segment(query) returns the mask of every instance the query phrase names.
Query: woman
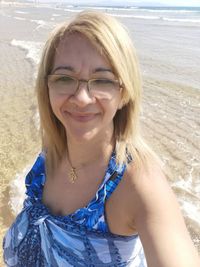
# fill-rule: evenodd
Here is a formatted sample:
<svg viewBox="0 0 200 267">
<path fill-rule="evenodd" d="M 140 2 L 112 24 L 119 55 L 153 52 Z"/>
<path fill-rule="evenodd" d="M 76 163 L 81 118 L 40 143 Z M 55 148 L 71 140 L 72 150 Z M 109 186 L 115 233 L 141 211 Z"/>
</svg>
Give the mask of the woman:
<svg viewBox="0 0 200 267">
<path fill-rule="evenodd" d="M 122 26 L 113 18 L 102 13 L 88 11 L 80 13 L 70 24 L 65 23 L 54 30 L 46 43 L 40 64 L 36 86 L 41 123 L 43 150 L 26 179 L 27 195 L 23 209 L 8 232 L 4 240 L 4 258 L 7 266 L 98 266 L 167 267 L 198 267 L 199 263 L 197 254 L 190 239 L 173 193 L 167 183 L 155 155 L 142 139 L 139 130 L 139 118 L 141 91 L 141 80 L 135 52 L 130 39 Z"/>
</svg>

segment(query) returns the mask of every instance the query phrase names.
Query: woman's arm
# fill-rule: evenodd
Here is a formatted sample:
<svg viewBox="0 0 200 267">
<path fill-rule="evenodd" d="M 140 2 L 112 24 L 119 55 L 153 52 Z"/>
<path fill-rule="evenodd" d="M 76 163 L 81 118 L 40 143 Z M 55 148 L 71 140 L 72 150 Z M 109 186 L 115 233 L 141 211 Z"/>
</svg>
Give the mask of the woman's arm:
<svg viewBox="0 0 200 267">
<path fill-rule="evenodd" d="M 144 249 L 147 261 L 148 267 L 200 267 L 200 260 L 187 230 L 175 196 L 167 182 L 166 179 L 159 166 L 153 163 L 148 171 L 136 171 L 132 167 L 132 183 L 133 189 L 132 200 L 134 204 L 132 212 L 133 216 L 133 223 L 137 230 L 141 239 Z"/>
</svg>

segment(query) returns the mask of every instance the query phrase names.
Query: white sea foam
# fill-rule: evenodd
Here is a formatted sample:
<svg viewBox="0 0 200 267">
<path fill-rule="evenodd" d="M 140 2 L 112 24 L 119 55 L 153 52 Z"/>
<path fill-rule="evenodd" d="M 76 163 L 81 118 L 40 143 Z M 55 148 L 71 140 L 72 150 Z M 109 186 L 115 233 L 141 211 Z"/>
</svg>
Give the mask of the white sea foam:
<svg viewBox="0 0 200 267">
<path fill-rule="evenodd" d="M 114 17 L 131 18 L 139 19 L 150 20 L 160 20 L 172 22 L 190 23 L 195 23 L 199 24 L 200 23 L 200 19 L 193 19 L 177 18 L 172 18 L 160 16 L 153 16 L 141 15 L 125 14 L 107 13 L 110 15 L 114 16 Z"/>
<path fill-rule="evenodd" d="M 182 177 L 177 181 L 171 184 L 172 188 L 180 190 L 185 193 L 187 194 L 188 192 L 188 196 L 192 196 L 192 198 L 186 196 L 182 196 L 178 199 L 182 210 L 185 217 L 187 217 L 198 224 L 199 224 L 200 220 L 200 205 L 196 205 L 195 201 L 199 203 L 200 199 L 200 181 L 199 183 L 194 185 L 194 181 L 193 174 L 194 169 L 191 162 L 191 166 L 188 173 L 187 178 L 188 179 L 183 179 Z"/>
<path fill-rule="evenodd" d="M 200 19 L 182 19 L 172 18 L 162 17 L 163 20 L 167 21 L 176 22 L 191 23 L 200 23 Z"/>
<path fill-rule="evenodd" d="M 27 51 L 26 58 L 33 60 L 31 61 L 38 65 L 40 57 L 41 53 L 41 49 L 43 45 L 43 43 L 39 42 L 26 41 L 18 40 L 13 39 L 11 42 L 11 45 L 19 47 Z"/>
<path fill-rule="evenodd" d="M 126 8 L 120 7 L 122 8 L 118 7 L 105 7 L 101 6 L 103 7 L 91 6 L 85 6 L 85 9 L 89 9 L 104 10 L 119 11 L 129 11 L 133 10 L 130 8 Z"/>
<path fill-rule="evenodd" d="M 36 30 L 38 30 L 42 28 L 47 29 L 51 29 L 55 27 L 57 25 L 54 23 L 50 22 L 51 20 L 50 18 L 50 21 L 38 20 L 30 20 L 30 22 L 35 23 L 38 25 L 35 29 Z M 54 20 L 54 19 L 55 18 L 51 19 Z"/>
<path fill-rule="evenodd" d="M 15 13 L 20 14 L 29 14 L 29 12 L 19 11 L 21 10 L 16 10 Z"/>
<path fill-rule="evenodd" d="M 84 10 L 82 9 L 64 9 L 64 11 L 76 13 L 82 12 Z"/>
<path fill-rule="evenodd" d="M 49 22 L 46 22 L 42 20 L 29 20 L 32 22 L 38 24 L 38 27 L 35 29 L 42 28 L 49 28 Z"/>
<path fill-rule="evenodd" d="M 9 195 L 10 193 L 10 198 L 9 205 L 11 209 L 13 214 L 16 215 L 21 211 L 25 197 L 25 190 L 26 192 L 25 185 L 25 177 L 27 174 L 31 166 L 32 165 L 30 165 L 21 172 L 22 173 L 17 174 L 10 184 L 10 190 Z"/>
<path fill-rule="evenodd" d="M 11 45 L 19 47 L 27 51 L 26 58 L 32 59 L 30 60 L 36 65 L 39 63 L 41 52 L 43 44 L 44 43 L 39 42 L 35 42 L 25 41 L 17 40 L 13 39 L 11 42 Z M 39 132 L 40 122 L 39 115 L 37 111 L 33 119 L 35 126 Z M 36 76 L 36 73 L 32 74 L 35 76 Z"/>
<path fill-rule="evenodd" d="M 195 186 L 194 188 L 194 185 L 193 185 L 191 180 L 189 179 L 186 181 L 182 179 L 182 180 L 177 181 L 171 185 L 173 186 L 171 187 L 181 190 L 183 192 L 188 193 L 193 196 L 200 200 L 198 197 L 198 195 L 200 192 L 200 186 Z"/>
<path fill-rule="evenodd" d="M 46 25 L 48 23 L 42 20 L 30 20 L 30 21 L 35 23 L 39 25 Z"/>
<path fill-rule="evenodd" d="M 14 178 L 10 183 L 10 190 L 9 192 L 10 196 L 9 205 L 13 214 L 16 215 L 22 210 L 24 199 L 25 201 L 26 196 L 25 192 L 26 192 L 25 182 L 25 178 L 28 173 L 30 170 L 35 160 L 35 157 L 34 160 L 25 168 L 24 168 L 22 172 L 17 174 Z"/>
<path fill-rule="evenodd" d="M 184 216 L 185 216 L 189 218 L 193 221 L 197 223 L 198 225 L 200 221 L 200 205 L 198 206 L 188 201 L 184 201 L 183 199 L 179 199 L 179 202 L 181 206 L 182 212 L 183 210 Z"/>
<path fill-rule="evenodd" d="M 178 14 L 183 13 L 181 14 L 188 13 L 195 13 L 198 11 L 190 10 L 174 10 L 170 9 L 172 10 L 168 9 L 170 10 L 164 9 L 152 9 L 138 8 L 137 11 L 147 12 L 154 13 L 169 13 Z"/>
<path fill-rule="evenodd" d="M 27 19 L 20 17 L 12 17 L 17 20 L 21 20 L 25 21 Z"/>
<path fill-rule="evenodd" d="M 127 14 L 122 14 L 108 13 L 110 15 L 116 17 L 129 18 L 144 19 L 152 20 L 153 18 L 153 20 L 157 19 L 161 19 L 160 18 L 159 16 L 142 16 Z"/>
<path fill-rule="evenodd" d="M 61 14 L 52 14 L 53 17 L 57 17 L 61 16 Z"/>
</svg>

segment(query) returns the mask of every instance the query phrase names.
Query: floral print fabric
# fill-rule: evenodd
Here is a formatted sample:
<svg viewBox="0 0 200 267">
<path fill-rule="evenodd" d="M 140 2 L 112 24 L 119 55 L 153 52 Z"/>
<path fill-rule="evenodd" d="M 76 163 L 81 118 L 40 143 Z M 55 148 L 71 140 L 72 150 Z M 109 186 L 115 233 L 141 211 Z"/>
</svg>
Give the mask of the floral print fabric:
<svg viewBox="0 0 200 267">
<path fill-rule="evenodd" d="M 43 187 L 45 183 L 45 155 L 41 152 L 31 170 L 26 177 L 27 198 L 24 202 L 24 207 L 7 233 L 4 239 L 3 245 L 4 251 L 4 260 L 8 267 L 46 267 L 95 266 L 110 267 L 117 266 L 146 267 L 146 262 L 142 246 L 138 235 L 129 236 L 121 236 L 110 233 L 109 229 L 104 216 L 105 201 L 108 199 L 121 180 L 125 170 L 125 165 L 116 165 L 115 153 L 112 154 L 103 181 L 100 186 L 93 199 L 87 206 L 79 209 L 73 213 L 66 216 L 57 216 L 52 214 L 42 202 L 42 197 Z"/>
</svg>

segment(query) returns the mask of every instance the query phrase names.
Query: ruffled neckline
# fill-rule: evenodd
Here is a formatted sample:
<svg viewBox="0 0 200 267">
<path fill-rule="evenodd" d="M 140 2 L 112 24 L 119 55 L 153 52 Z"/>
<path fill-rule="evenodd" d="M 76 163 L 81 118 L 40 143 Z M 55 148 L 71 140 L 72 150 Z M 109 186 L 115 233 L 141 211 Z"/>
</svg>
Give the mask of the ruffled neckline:
<svg viewBox="0 0 200 267">
<path fill-rule="evenodd" d="M 71 214 L 63 215 L 53 215 L 45 204 L 43 204 L 42 199 L 43 190 L 46 179 L 45 170 L 45 153 L 40 153 L 37 159 L 31 170 L 26 177 L 25 181 L 27 190 L 26 193 L 28 197 L 32 204 L 38 204 L 43 206 L 47 213 L 57 219 L 61 220 L 65 220 L 69 218 L 79 223 L 79 224 L 83 224 L 87 226 L 87 228 L 92 228 L 98 225 L 106 232 L 106 227 L 105 223 L 100 222 L 98 223 L 99 218 L 104 214 L 104 206 L 108 191 L 112 186 L 113 188 L 113 183 L 110 179 L 113 173 L 117 172 L 118 180 L 120 181 L 123 175 L 126 166 L 122 165 L 116 164 L 116 156 L 114 151 L 111 156 L 103 179 L 95 195 L 89 203 L 85 206 L 78 209 Z"/>
</svg>

